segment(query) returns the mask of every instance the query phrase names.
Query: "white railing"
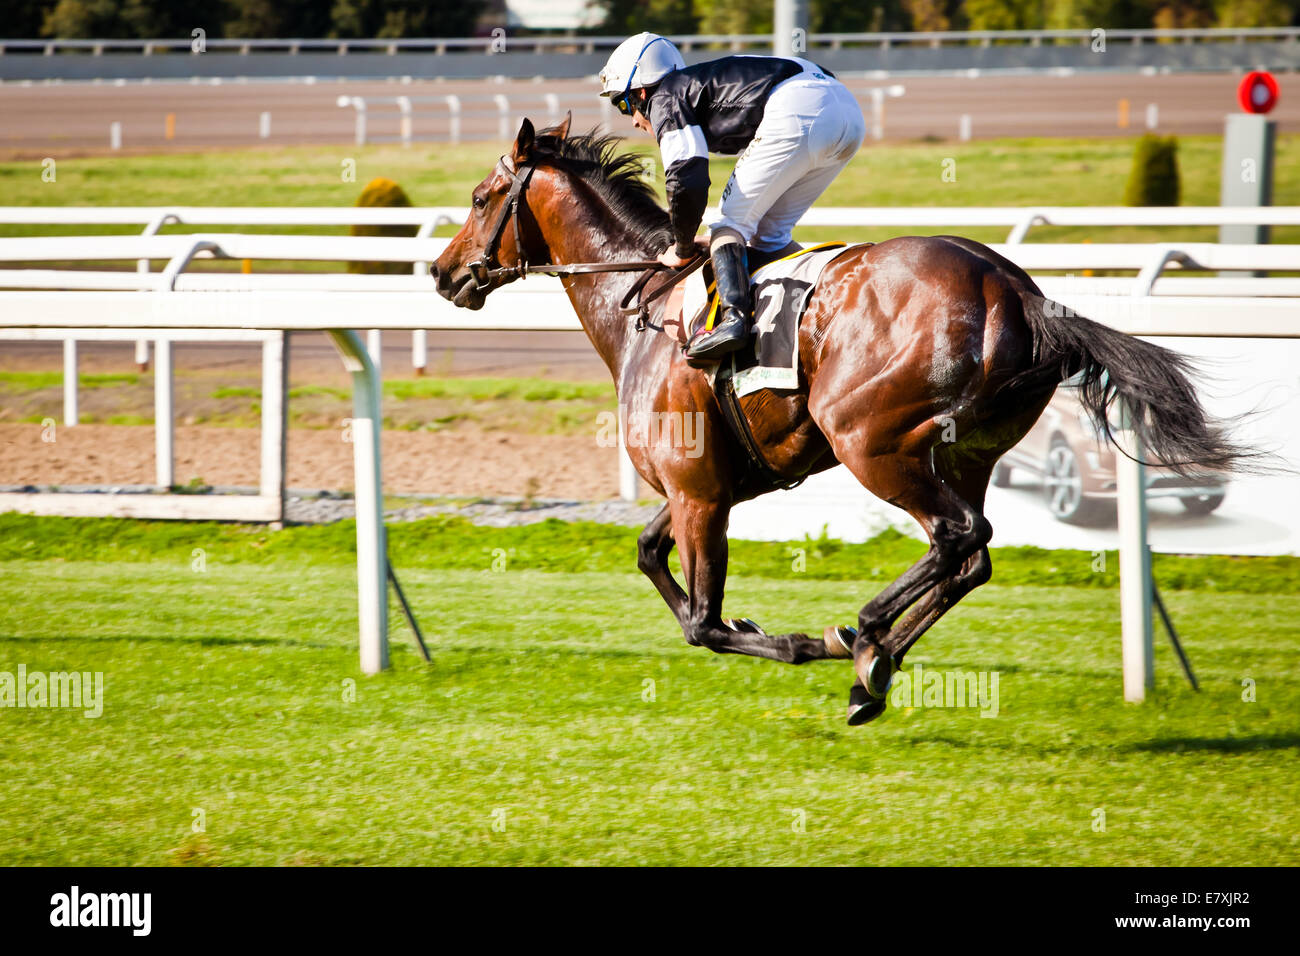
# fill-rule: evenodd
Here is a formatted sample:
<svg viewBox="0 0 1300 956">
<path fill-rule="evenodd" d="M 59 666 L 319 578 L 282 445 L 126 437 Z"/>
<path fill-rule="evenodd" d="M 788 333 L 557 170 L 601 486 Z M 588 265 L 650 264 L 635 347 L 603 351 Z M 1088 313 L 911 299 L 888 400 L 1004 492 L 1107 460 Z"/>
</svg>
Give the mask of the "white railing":
<svg viewBox="0 0 1300 956">
<path fill-rule="evenodd" d="M 798 223 L 802 227 L 878 228 L 884 226 L 931 227 L 1011 227 L 1007 243 L 1022 242 L 1030 229 L 1038 225 L 1081 227 L 1263 225 L 1300 225 L 1300 206 L 1229 207 L 1209 206 L 1150 207 L 1036 206 L 1032 207 L 813 207 Z M 469 210 L 464 207 L 192 207 L 186 206 L 136 207 L 0 206 L 0 225 L 139 225 L 155 232 L 168 225 L 258 225 L 331 226 L 350 225 L 412 225 L 430 228 L 462 224 Z"/>
<path fill-rule="evenodd" d="M 438 137 L 455 146 L 462 141 L 463 120 L 467 117 L 496 117 L 496 139 L 505 142 L 511 140 L 517 130 L 520 101 L 543 104 L 550 125 L 557 124 L 561 118 L 561 103 L 568 105 L 577 113 L 599 111 L 605 129 L 611 129 L 616 115 L 608 98 L 594 98 L 586 94 L 516 93 L 503 93 L 472 95 L 339 95 L 336 101 L 339 108 L 352 108 L 355 112 L 354 125 L 354 142 L 361 147 L 369 143 L 400 142 L 407 147 L 415 140 L 431 140 L 436 134 L 430 127 L 433 119 L 446 119 L 445 134 L 437 133 Z M 905 87 L 898 84 L 882 87 L 857 87 L 849 84 L 854 94 L 870 101 L 872 118 L 869 132 L 874 140 L 884 138 L 884 99 L 904 96 Z M 397 124 L 397 132 L 376 134 L 372 130 L 372 119 Z M 493 104 L 490 108 L 465 109 L 466 104 Z M 416 136 L 416 118 L 422 119 L 424 131 Z"/>
<path fill-rule="evenodd" d="M 545 108 L 549 125 L 557 125 L 561 119 L 561 95 L 554 93 L 521 94 L 516 92 L 508 96 L 504 93 L 475 95 L 423 95 L 371 96 L 339 95 L 336 102 L 339 107 L 354 109 L 355 144 L 360 145 L 397 141 L 408 147 L 416 139 L 432 139 L 432 132 L 417 136 L 415 132 L 415 119 L 445 118 L 445 140 L 452 145 L 461 144 L 464 117 L 491 116 L 497 121 L 496 138 L 502 141 L 511 140 L 517 128 L 517 110 L 511 105 L 512 101 L 540 102 Z M 589 95 L 570 94 L 563 97 L 564 102 L 573 104 L 579 111 L 599 109 L 606 129 L 611 127 L 614 114 L 607 98 L 600 98 L 597 105 Z M 397 120 L 398 134 L 375 134 L 371 129 L 371 118 Z M 466 104 L 492 103 L 491 108 L 464 108 Z"/>
<path fill-rule="evenodd" d="M 392 55 L 409 52 L 431 52 L 440 54 L 456 51 L 502 54 L 503 39 L 509 50 L 536 52 L 578 51 L 590 53 L 613 49 L 626 38 L 622 36 L 508 36 L 503 32 L 472 38 L 327 39 L 319 38 L 249 39 L 203 39 L 203 50 L 248 54 L 258 52 L 298 53 L 325 52 L 343 55 L 359 51 Z M 1016 43 L 1035 47 L 1047 42 L 1090 44 L 1096 39 L 1092 29 L 1053 30 L 873 32 L 863 33 L 811 33 L 807 35 L 808 50 L 861 46 L 885 48 L 913 45 L 932 47 Z M 89 51 L 93 56 L 109 52 L 133 52 L 145 55 L 173 51 L 197 54 L 195 37 L 167 39 L 0 39 L 0 55 L 16 52 L 53 55 L 61 51 Z M 1264 41 L 1296 42 L 1300 34 L 1298 27 L 1254 28 L 1105 29 L 1107 42 L 1121 41 L 1136 45 L 1164 42 L 1198 43 Z M 772 33 L 752 34 L 673 35 L 669 37 L 680 49 L 721 48 L 737 51 L 756 48 L 771 49 Z"/>
<path fill-rule="evenodd" d="M 0 240 L 0 260 L 136 260 L 144 256 L 170 260 L 149 294 L 63 289 L 63 273 L 49 269 L 41 278 L 57 289 L 0 291 L 0 329 L 217 329 L 326 330 L 354 379 L 353 431 L 357 530 L 360 653 L 363 672 L 372 673 L 387 666 L 387 559 L 382 505 L 380 381 L 375 365 L 352 327 L 358 314 L 384 316 L 380 328 L 572 328 L 577 324 L 570 310 L 563 320 L 554 283 L 516 283 L 489 299 L 489 305 L 510 314 L 498 323 L 487 310 L 469 314 L 424 291 L 410 291 L 420 276 L 368 277 L 363 288 L 329 288 L 340 277 L 316 274 L 295 275 L 299 288 L 254 289 L 254 276 L 223 279 L 222 291 L 185 291 L 184 270 L 196 256 L 277 259 L 427 261 L 437 255 L 440 240 L 203 234 L 175 236 L 44 237 Z M 1060 270 L 1092 266 L 1140 271 L 1128 297 L 1070 293 L 1061 300 L 1065 306 L 1135 334 L 1300 338 L 1300 299 L 1173 296 L 1150 296 L 1152 286 L 1169 266 L 1236 270 L 1271 269 L 1300 271 L 1300 246 L 1216 246 L 1209 244 L 1125 244 L 1035 245 L 1013 244 L 998 250 L 1031 268 Z M 1120 458 L 1121 586 L 1126 696 L 1141 698 L 1151 655 L 1150 574 L 1147 556 L 1143 466 Z M 0 286 L 22 282 L 23 269 L 0 274 Z M 240 281 L 250 284 L 246 295 L 225 295 Z M 517 308 L 523 296 L 535 297 L 535 307 Z M 1124 308 L 1104 309 L 1108 299 Z M 383 308 L 375 308 L 377 294 L 383 296 Z M 391 279 L 393 291 L 379 291 Z"/>
<path fill-rule="evenodd" d="M 151 234 L 168 225 L 282 225 L 305 226 L 391 225 L 426 226 L 431 229 L 444 225 L 461 225 L 467 214 L 466 207 L 269 207 L 112 206 L 92 207 L 52 206 L 0 206 L 0 225 L 138 225 L 152 228 Z"/>
<path fill-rule="evenodd" d="M 151 341 L 155 346 L 154 398 L 155 446 L 155 484 L 160 490 L 175 486 L 173 343 L 181 342 L 261 343 L 262 349 L 260 464 L 259 488 L 256 494 L 213 495 L 120 493 L 91 495 L 76 492 L 0 493 L 0 510 L 20 510 L 33 514 L 262 522 L 281 522 L 284 516 L 287 409 L 286 340 L 283 331 L 219 329 L 135 328 L 127 330 L 96 328 L 79 329 L 74 333 L 62 328 L 0 328 L 0 340 L 63 342 L 63 425 L 78 425 L 78 341 Z"/>
<path fill-rule="evenodd" d="M 197 233 L 177 235 L 0 238 L 0 261 L 18 262 L 57 261 L 169 260 L 161 274 L 137 273 L 135 280 L 147 288 L 171 290 L 189 262 L 198 258 L 340 261 L 430 262 L 441 254 L 448 240 L 435 238 L 284 236 L 231 233 Z M 1283 271 L 1297 270 L 1296 245 L 1227 245 L 1194 243 L 1043 243 L 993 244 L 989 246 L 1028 270 L 1057 271 L 1080 269 L 1137 270 L 1152 281 L 1170 267 L 1200 271 L 1228 270 Z M 397 277 L 409 288 L 418 287 L 421 276 Z M 382 288 L 383 277 L 370 277 L 374 288 Z"/>
</svg>

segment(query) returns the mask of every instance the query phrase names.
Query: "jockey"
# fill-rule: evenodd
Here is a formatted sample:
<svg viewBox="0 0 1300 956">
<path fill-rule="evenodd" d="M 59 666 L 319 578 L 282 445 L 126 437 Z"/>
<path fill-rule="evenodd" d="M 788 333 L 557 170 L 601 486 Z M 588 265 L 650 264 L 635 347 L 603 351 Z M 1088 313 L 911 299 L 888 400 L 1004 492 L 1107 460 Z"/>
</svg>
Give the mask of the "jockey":
<svg viewBox="0 0 1300 956">
<path fill-rule="evenodd" d="M 829 72 L 804 59 L 741 55 L 728 56 L 687 67 L 673 43 L 653 33 L 641 33 L 619 44 L 601 72 L 602 92 L 622 114 L 631 116 L 636 127 L 654 135 L 661 149 L 674 243 L 658 257 L 665 266 L 680 267 L 695 255 L 694 237 L 704 215 L 710 186 L 707 153 L 741 154 L 723 192 L 716 216 L 710 224 L 710 253 L 718 290 L 721 321 L 710 332 L 695 336 L 685 353 L 690 358 L 708 362 L 743 347 L 750 339 L 752 318 L 747 247 L 771 253 L 791 246 L 793 227 L 856 153 L 865 137 L 865 120 L 853 94 Z"/>
</svg>

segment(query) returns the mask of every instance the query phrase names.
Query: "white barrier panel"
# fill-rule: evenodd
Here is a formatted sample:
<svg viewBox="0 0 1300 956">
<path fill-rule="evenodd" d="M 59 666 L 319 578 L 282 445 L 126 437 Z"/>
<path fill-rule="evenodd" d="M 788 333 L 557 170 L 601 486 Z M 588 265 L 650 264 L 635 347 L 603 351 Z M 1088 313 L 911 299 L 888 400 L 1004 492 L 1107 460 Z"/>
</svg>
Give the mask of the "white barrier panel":
<svg viewBox="0 0 1300 956">
<path fill-rule="evenodd" d="M 1152 341 L 1191 356 L 1206 373 L 1202 397 L 1210 414 L 1222 417 L 1244 416 L 1232 437 L 1251 447 L 1274 451 L 1295 468 L 1300 460 L 1300 321 L 1295 320 L 1289 338 L 1209 337 L 1193 338 L 1162 335 Z M 1149 488 L 1149 546 L 1163 553 L 1268 555 L 1300 554 L 1300 506 L 1294 474 L 1233 477 L 1225 487 L 1222 504 L 1203 515 L 1187 510 L 1173 489 Z M 739 505 L 732 513 L 729 532 L 737 537 L 787 541 L 827 533 L 851 541 L 863 541 L 889 526 L 921 538 L 922 531 L 906 514 L 872 497 L 842 466 L 812 477 L 798 488 Z M 1036 470 L 1012 467 L 1005 487 L 990 487 L 985 511 L 994 529 L 993 546 L 1028 545 L 1079 550 L 1113 574 L 1115 552 L 1122 545 L 1115 519 L 1116 490 L 1097 495 L 1101 506 L 1096 523 L 1074 524 L 1057 519 L 1048 503 L 1044 468 Z M 1045 458 L 1053 429 L 1050 412 L 1035 428 L 1036 441 L 1022 443 L 1022 461 Z M 1062 401 L 1058 417 L 1077 450 L 1079 428 L 1072 404 Z M 1114 456 L 1103 456 L 1097 474 L 1110 473 Z"/>
<path fill-rule="evenodd" d="M 176 292 L 163 296 L 135 296 L 112 292 L 74 291 L 62 292 L 0 291 L 0 326 L 40 322 L 52 327 L 130 329 L 164 324 L 173 309 L 184 310 L 187 323 L 197 328 L 228 329 L 282 328 L 292 330 L 328 330 L 377 312 L 375 293 L 287 291 L 227 295 L 207 292 Z M 1134 334 L 1173 334 L 1214 337 L 1251 337 L 1288 336 L 1297 328 L 1300 302 L 1287 298 L 1240 300 L 1221 297 L 1147 297 L 1120 311 L 1111 296 L 1072 296 L 1069 304 L 1080 313 Z M 512 294 L 504 290 L 489 297 L 484 308 L 476 313 L 454 308 L 441 300 L 432 303 L 427 293 L 382 293 L 382 328 L 389 331 L 412 329 L 570 331 L 582 328 L 566 300 L 549 292 L 524 289 Z M 1239 310 L 1241 317 L 1225 328 L 1224 313 Z"/>
<path fill-rule="evenodd" d="M 1241 207 L 1103 207 L 1035 207 L 813 207 L 798 223 L 805 227 L 875 228 L 894 226 L 925 228 L 944 227 L 1012 227 L 1007 243 L 1019 243 L 1035 225 L 1087 227 L 1138 226 L 1300 225 L 1300 206 Z M 468 214 L 465 207 L 384 208 L 342 207 L 0 207 L 0 224 L 103 224 L 136 225 L 179 223 L 194 225 L 349 225 L 353 224 L 460 225 Z"/>
<path fill-rule="evenodd" d="M 286 480 L 287 378 L 285 333 L 272 331 L 135 328 L 127 330 L 106 329 L 6 328 L 0 325 L 0 341 L 62 340 L 64 347 L 64 427 L 78 424 L 78 383 L 77 340 L 156 342 L 155 403 L 155 439 L 156 485 L 163 489 L 174 485 L 174 384 L 171 372 L 172 342 L 249 342 L 262 344 L 261 433 L 261 463 L 258 494 L 208 497 L 195 495 L 125 493 L 26 493 L 0 492 L 0 511 L 12 510 L 31 514 L 268 522 L 283 521 Z"/>
</svg>

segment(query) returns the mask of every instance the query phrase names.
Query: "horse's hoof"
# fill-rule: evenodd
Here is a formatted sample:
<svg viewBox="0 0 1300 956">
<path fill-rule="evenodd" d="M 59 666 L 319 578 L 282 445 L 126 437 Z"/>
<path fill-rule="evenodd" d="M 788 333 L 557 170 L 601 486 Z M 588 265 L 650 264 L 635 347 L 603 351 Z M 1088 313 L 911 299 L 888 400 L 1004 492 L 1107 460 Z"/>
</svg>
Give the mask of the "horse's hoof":
<svg viewBox="0 0 1300 956">
<path fill-rule="evenodd" d="M 763 628 L 751 619 L 747 618 L 741 619 L 728 619 L 724 621 L 725 625 L 734 631 L 743 633 L 746 632 L 767 636 Z"/>
<path fill-rule="evenodd" d="M 846 626 L 829 626 L 824 629 L 823 642 L 830 658 L 847 659 L 853 656 L 852 647 L 858 633 L 856 627 Z"/>
<path fill-rule="evenodd" d="M 877 651 L 871 654 L 870 660 L 863 664 L 861 657 L 855 659 L 855 669 L 860 683 L 865 686 L 870 696 L 879 699 L 885 699 L 892 685 L 893 677 L 897 669 L 893 659 Z"/>
<path fill-rule="evenodd" d="M 868 723 L 881 715 L 887 707 L 887 700 L 872 697 L 865 687 L 856 683 L 851 689 L 850 700 L 847 710 L 847 721 L 850 726 L 859 726 Z"/>
</svg>

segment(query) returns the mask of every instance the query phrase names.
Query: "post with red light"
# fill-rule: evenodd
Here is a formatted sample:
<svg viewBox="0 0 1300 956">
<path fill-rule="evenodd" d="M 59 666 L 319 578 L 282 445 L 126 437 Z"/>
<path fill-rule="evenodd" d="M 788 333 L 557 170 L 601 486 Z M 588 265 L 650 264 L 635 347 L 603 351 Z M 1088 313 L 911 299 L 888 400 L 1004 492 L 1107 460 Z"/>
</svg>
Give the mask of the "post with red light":
<svg viewBox="0 0 1300 956">
<path fill-rule="evenodd" d="M 1275 78 L 1266 71 L 1254 71 L 1245 75 L 1238 86 L 1237 98 L 1243 112 L 1231 114 L 1226 118 L 1220 200 L 1222 206 L 1271 206 L 1276 123 L 1266 117 L 1277 103 L 1280 89 Z M 1269 227 L 1260 224 L 1220 225 L 1219 243 L 1262 244 L 1269 242 Z M 1225 276 L 1265 275 L 1266 273 L 1223 272 Z"/>
</svg>

